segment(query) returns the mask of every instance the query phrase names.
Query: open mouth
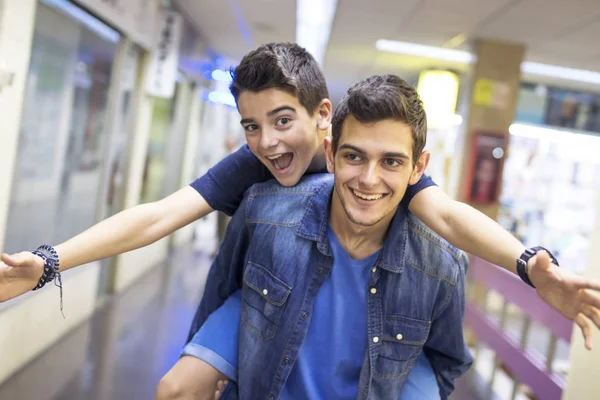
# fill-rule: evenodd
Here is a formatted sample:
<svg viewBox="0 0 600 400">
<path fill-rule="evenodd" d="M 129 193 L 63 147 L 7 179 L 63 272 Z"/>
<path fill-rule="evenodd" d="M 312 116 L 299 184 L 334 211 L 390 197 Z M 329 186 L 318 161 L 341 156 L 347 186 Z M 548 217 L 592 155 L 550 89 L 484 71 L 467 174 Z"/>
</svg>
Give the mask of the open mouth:
<svg viewBox="0 0 600 400">
<path fill-rule="evenodd" d="M 266 157 L 271 163 L 276 171 L 280 172 L 284 172 L 289 168 L 292 163 L 294 157 L 292 152 L 287 153 L 283 153 L 271 156 Z"/>
<path fill-rule="evenodd" d="M 373 194 L 361 192 L 355 189 L 350 189 L 354 196 L 356 198 L 362 201 L 367 202 L 375 202 L 387 196 L 389 194 L 387 193 L 379 193 Z"/>
</svg>

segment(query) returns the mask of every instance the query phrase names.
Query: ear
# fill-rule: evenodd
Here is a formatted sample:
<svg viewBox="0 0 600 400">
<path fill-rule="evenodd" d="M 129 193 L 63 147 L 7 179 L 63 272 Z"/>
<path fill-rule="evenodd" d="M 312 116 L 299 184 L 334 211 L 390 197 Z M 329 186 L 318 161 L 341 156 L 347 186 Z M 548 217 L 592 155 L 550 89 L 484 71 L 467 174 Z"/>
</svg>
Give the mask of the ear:
<svg viewBox="0 0 600 400">
<path fill-rule="evenodd" d="M 323 99 L 318 106 L 316 110 L 317 118 L 317 123 L 318 129 L 323 130 L 327 130 L 331 126 L 332 116 L 332 102 L 328 99 Z"/>
<path fill-rule="evenodd" d="M 332 137 L 330 136 L 326 136 L 323 143 L 324 147 L 327 166 L 327 169 L 329 173 L 334 173 L 335 168 L 333 167 L 335 166 L 333 150 L 332 141 Z"/>
<path fill-rule="evenodd" d="M 420 156 L 411 175 L 409 182 L 410 186 L 416 184 L 424 173 L 429 163 L 430 159 L 430 151 L 423 151 Z"/>
</svg>

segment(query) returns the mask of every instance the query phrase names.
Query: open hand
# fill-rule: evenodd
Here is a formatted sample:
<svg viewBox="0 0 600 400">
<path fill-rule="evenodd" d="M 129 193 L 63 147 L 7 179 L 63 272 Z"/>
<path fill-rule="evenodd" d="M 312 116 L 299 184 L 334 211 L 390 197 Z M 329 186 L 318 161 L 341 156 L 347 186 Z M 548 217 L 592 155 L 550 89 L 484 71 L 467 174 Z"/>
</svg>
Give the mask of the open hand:
<svg viewBox="0 0 600 400">
<path fill-rule="evenodd" d="M 16 297 L 31 290 L 36 286 L 44 271 L 44 262 L 42 258 L 30 252 L 23 252 L 12 255 L 1 254 L 0 271 L 0 303 Z"/>
<path fill-rule="evenodd" d="M 591 350 L 592 346 L 592 334 L 593 324 L 600 329 L 600 281 L 589 279 L 552 264 L 547 253 L 542 251 L 536 254 L 529 262 L 528 269 L 530 279 L 536 288 L 538 295 L 554 308 L 566 317 L 574 321 L 580 328 L 584 337 L 586 349 Z"/>
</svg>

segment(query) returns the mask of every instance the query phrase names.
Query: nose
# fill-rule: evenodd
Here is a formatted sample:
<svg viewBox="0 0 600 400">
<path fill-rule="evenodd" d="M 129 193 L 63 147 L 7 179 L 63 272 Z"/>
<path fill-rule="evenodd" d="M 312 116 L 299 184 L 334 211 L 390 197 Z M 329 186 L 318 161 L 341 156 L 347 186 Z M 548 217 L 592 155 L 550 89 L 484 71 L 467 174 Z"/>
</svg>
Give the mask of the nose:
<svg viewBox="0 0 600 400">
<path fill-rule="evenodd" d="M 361 172 L 359 178 L 359 182 L 363 187 L 368 188 L 372 188 L 378 185 L 380 179 L 380 175 L 378 165 L 376 162 L 372 162 L 365 165 Z"/>
<path fill-rule="evenodd" d="M 273 129 L 263 129 L 261 133 L 260 144 L 260 145 L 263 150 L 267 150 L 269 149 L 277 146 L 279 142 L 277 132 Z"/>
</svg>

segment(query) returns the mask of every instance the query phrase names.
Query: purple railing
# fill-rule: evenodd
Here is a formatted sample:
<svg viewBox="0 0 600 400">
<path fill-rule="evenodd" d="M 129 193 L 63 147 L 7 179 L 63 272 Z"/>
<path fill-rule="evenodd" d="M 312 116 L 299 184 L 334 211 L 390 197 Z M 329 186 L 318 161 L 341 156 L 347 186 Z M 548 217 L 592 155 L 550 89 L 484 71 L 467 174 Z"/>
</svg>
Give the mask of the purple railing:
<svg viewBox="0 0 600 400">
<path fill-rule="evenodd" d="M 503 330 L 494 318 L 487 315 L 477 304 L 469 302 L 466 309 L 465 324 L 477 335 L 478 339 L 484 342 L 493 349 L 498 359 L 510 372 L 517 381 L 527 385 L 533 392 L 537 398 L 547 400 L 560 400 L 562 391 L 566 383 L 564 376 L 548 370 L 546 361 L 538 354 L 525 349 L 517 338 Z M 542 300 L 535 291 L 522 282 L 518 277 L 502 269 L 476 257 L 471 257 L 468 275 L 471 282 L 476 282 L 489 290 L 493 290 L 500 294 L 506 301 L 518 307 L 533 320 L 546 327 L 553 336 L 560 338 L 569 343 L 571 339 L 572 323 Z"/>
</svg>

